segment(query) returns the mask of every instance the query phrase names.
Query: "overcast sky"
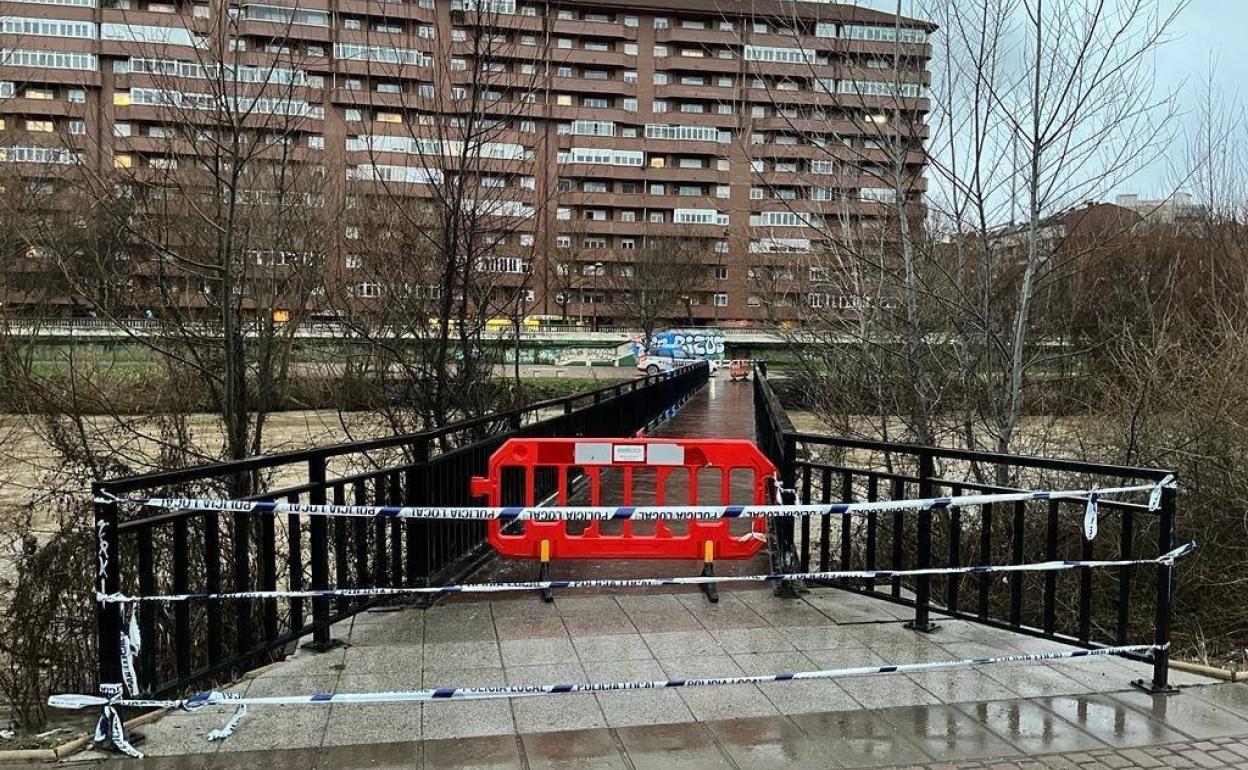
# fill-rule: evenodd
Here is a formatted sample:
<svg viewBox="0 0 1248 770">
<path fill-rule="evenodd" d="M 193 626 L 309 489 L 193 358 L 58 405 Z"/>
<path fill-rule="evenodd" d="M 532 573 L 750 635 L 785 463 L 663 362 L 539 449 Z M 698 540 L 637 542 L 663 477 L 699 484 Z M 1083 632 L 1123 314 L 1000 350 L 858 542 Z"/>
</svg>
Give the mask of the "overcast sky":
<svg viewBox="0 0 1248 770">
<path fill-rule="evenodd" d="M 1179 107 L 1185 114 L 1182 121 L 1191 125 L 1212 66 L 1214 85 L 1224 97 L 1241 103 L 1248 94 L 1248 0 L 1191 0 L 1173 30 L 1173 40 L 1157 51 L 1156 64 L 1159 87 L 1177 91 Z M 1170 164 L 1160 163 L 1138 173 L 1133 179 L 1121 185 L 1118 192 L 1140 192 L 1144 197 L 1168 195 L 1177 176 Z M 859 0 L 856 4 L 892 12 L 896 9 L 896 0 Z M 904 14 L 918 16 L 914 9 L 922 6 L 922 0 L 902 0 Z M 1184 151 L 1181 146 L 1175 146 L 1170 153 L 1172 163 L 1182 165 Z M 1172 9 L 1182 0 L 1156 0 L 1162 9 Z"/>
</svg>

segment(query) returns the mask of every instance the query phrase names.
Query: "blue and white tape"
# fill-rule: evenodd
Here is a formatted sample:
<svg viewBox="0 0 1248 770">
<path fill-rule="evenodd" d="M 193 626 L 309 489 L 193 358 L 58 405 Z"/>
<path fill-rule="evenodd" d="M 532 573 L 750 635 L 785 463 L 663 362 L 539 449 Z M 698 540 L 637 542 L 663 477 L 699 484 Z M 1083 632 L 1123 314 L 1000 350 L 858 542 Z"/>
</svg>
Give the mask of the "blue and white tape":
<svg viewBox="0 0 1248 770">
<path fill-rule="evenodd" d="M 1194 540 L 1152 559 L 1116 560 L 1060 560 L 1009 565 L 938 567 L 901 570 L 852 570 L 734 575 L 651 578 L 555 580 L 466 584 L 426 587 L 333 588 L 317 590 L 192 593 L 134 596 L 118 593 L 96 594 L 101 603 L 125 604 L 241 600 L 342 598 L 463 593 L 497 593 L 554 589 L 653 587 L 730 583 L 838 580 L 862 579 L 873 580 L 926 576 L 975 575 L 1026 572 L 1045 572 L 1080 569 L 1092 569 L 1169 564 L 1195 550 Z"/>
<path fill-rule="evenodd" d="M 678 506 L 573 506 L 551 507 L 423 506 L 371 506 L 301 503 L 282 501 L 251 501 L 199 498 L 100 498 L 99 501 L 173 510 L 268 514 L 286 514 L 438 520 L 487 520 L 551 522 L 560 521 L 629 520 L 706 520 L 828 515 L 850 516 L 879 512 L 935 510 L 999 503 L 1050 500 L 1071 500 L 1086 501 L 1091 497 L 1150 492 L 1150 506 L 1161 499 L 1156 490 L 1173 483 L 1172 477 L 1159 482 L 1139 485 L 1079 490 L 1039 491 L 864 502 L 781 505 Z"/>
<path fill-rule="evenodd" d="M 443 687 L 417 690 L 361 693 L 340 693 L 320 692 L 308 695 L 240 697 L 236 694 L 218 691 L 205 691 L 184 699 L 163 700 L 130 698 L 111 700 L 98 696 L 63 694 L 49 696 L 48 706 L 72 710 L 105 706 L 139 708 L 170 708 L 192 711 L 208 706 L 225 705 L 250 706 L 308 706 L 345 703 L 370 704 L 498 699 L 576 693 L 587 693 L 780 682 L 912 673 L 952 668 L 1011 663 L 1052 661 L 1101 656 L 1158 652 L 1169 645 L 1126 645 L 1120 646 L 914 663 L 755 675 L 671 679 L 644 681 L 501 685 L 470 687 Z"/>
</svg>

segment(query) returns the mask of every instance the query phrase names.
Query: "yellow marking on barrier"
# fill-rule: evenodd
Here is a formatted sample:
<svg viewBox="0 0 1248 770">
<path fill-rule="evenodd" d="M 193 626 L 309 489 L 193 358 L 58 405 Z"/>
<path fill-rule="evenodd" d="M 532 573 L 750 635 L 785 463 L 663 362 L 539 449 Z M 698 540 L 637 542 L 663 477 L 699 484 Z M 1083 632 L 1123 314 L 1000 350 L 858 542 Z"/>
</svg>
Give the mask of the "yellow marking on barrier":
<svg viewBox="0 0 1248 770">
<path fill-rule="evenodd" d="M 540 558 L 541 562 L 546 563 L 550 562 L 550 540 L 542 540 L 540 546 Z"/>
<path fill-rule="evenodd" d="M 714 542 L 709 540 L 704 542 L 704 562 L 709 563 L 713 562 L 714 558 Z"/>
</svg>

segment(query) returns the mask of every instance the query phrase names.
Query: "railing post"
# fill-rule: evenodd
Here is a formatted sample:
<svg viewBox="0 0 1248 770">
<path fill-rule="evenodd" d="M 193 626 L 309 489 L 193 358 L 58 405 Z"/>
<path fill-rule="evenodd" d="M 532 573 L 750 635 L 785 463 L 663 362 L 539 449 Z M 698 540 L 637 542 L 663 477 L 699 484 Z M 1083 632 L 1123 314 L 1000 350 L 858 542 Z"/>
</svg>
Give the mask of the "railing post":
<svg viewBox="0 0 1248 770">
<path fill-rule="evenodd" d="M 774 518 L 777 525 L 776 536 L 780 571 L 793 572 L 799 563 L 795 551 L 794 518 L 790 516 Z M 796 438 L 785 433 L 781 438 L 780 482 L 783 489 L 796 497 Z M 786 598 L 797 598 L 799 594 L 798 587 L 793 581 L 782 581 L 775 590 L 775 595 Z"/>
<path fill-rule="evenodd" d="M 917 631 L 926 632 L 934 631 L 938 626 L 930 621 L 930 576 L 923 575 L 916 578 L 915 589 L 915 617 L 906 627 Z M 917 542 L 917 569 L 929 569 L 932 565 L 932 551 L 931 547 L 933 510 L 929 507 L 918 511 Z M 933 479 L 935 475 L 933 455 L 928 451 L 921 451 L 919 455 L 919 498 L 926 499 L 934 496 Z"/>
<path fill-rule="evenodd" d="M 118 506 L 114 503 L 101 501 L 106 488 L 97 482 L 93 487 L 97 564 L 96 590 L 103 594 L 120 593 L 120 556 L 118 524 Z M 121 683 L 122 679 L 119 641 L 121 632 L 121 617 L 117 609 L 97 599 L 96 606 L 97 632 L 98 676 L 100 685 Z"/>
<path fill-rule="evenodd" d="M 1134 685 L 1154 694 L 1172 694 L 1178 691 L 1168 682 L 1168 670 L 1172 589 L 1173 565 L 1160 563 L 1156 566 L 1156 611 L 1154 644 L 1161 648 L 1153 652 L 1153 673 L 1151 683 L 1143 679 L 1135 681 Z M 1165 554 L 1173 548 L 1177 492 L 1173 486 L 1163 488 L 1158 515 L 1158 555 Z"/>
<path fill-rule="evenodd" d="M 309 517 L 309 526 L 312 590 L 328 590 L 329 553 L 328 544 L 328 519 L 324 516 L 314 515 Z M 341 641 L 332 638 L 329 625 L 330 611 L 328 598 L 314 598 L 312 602 L 313 628 L 313 640 L 303 646 L 314 651 L 325 651 L 341 645 Z M 309 457 L 308 462 L 309 503 L 316 505 L 326 504 L 326 457 L 320 454 Z"/>
</svg>

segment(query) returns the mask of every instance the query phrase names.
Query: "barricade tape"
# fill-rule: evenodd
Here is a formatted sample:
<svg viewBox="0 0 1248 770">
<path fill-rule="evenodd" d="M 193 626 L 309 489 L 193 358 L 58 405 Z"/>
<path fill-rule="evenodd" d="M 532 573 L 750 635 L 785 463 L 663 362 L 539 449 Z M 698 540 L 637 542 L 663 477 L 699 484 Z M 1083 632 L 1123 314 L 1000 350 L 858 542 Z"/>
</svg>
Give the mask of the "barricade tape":
<svg viewBox="0 0 1248 770">
<path fill-rule="evenodd" d="M 847 503 L 779 505 L 679 506 L 575 506 L 553 507 L 413 506 L 372 506 L 300 503 L 281 501 L 252 501 L 199 498 L 137 498 L 99 497 L 96 502 L 134 505 L 161 509 L 266 514 L 290 514 L 435 520 L 572 521 L 617 520 L 705 520 L 826 515 L 857 515 L 879 512 L 937 510 L 995 503 L 1052 500 L 1083 500 L 1094 517 L 1097 501 L 1108 495 L 1150 492 L 1149 510 L 1159 508 L 1161 490 L 1174 484 L 1170 476 L 1151 484 L 1078 490 L 1040 491 Z M 1085 520 L 1085 530 L 1092 527 Z"/>
<path fill-rule="evenodd" d="M 1090 657 L 1163 651 L 1169 644 L 1108 647 L 927 662 L 755 675 L 617 682 L 562 683 L 534 685 L 503 685 L 468 687 L 447 687 L 417 690 L 363 693 L 337 693 L 321 692 L 310 695 L 248 697 L 221 691 L 205 691 L 184 699 L 151 699 L 64 694 L 49 696 L 48 705 L 55 708 L 74 710 L 99 707 L 115 715 L 117 708 L 170 708 L 192 712 L 208 706 L 235 705 L 239 708 L 224 727 L 211 733 L 209 740 L 220 740 L 233 733 L 249 706 L 314 706 L 328 704 L 384 704 L 462 700 L 488 700 L 574 693 L 588 693 L 819 680 L 878 675 L 915 673 L 944 669 L 999 664 L 1064 660 Z M 118 727 L 114 727 L 112 738 L 125 740 Z M 127 744 L 132 755 L 142 755 Z M 113 726 L 121 725 L 114 717 Z"/>
<path fill-rule="evenodd" d="M 1178 559 L 1194 551 L 1197 543 L 1192 541 L 1152 559 L 1118 560 L 1067 560 L 1001 565 L 919 568 L 904 570 L 850 570 L 813 572 L 619 579 L 584 579 L 485 583 L 422 587 L 335 588 L 291 591 L 264 591 L 197 593 L 134 596 L 118 593 L 98 593 L 97 601 L 113 604 L 167 603 L 226 600 L 301 599 L 465 593 L 495 593 L 555 589 L 647 587 L 732 583 L 863 579 L 886 580 L 897 578 L 924 576 L 975 575 L 1022 572 L 1036 572 L 1152 565 L 1171 565 Z"/>
</svg>

